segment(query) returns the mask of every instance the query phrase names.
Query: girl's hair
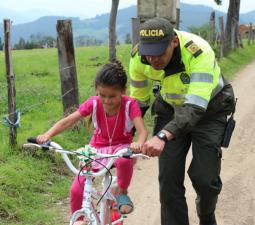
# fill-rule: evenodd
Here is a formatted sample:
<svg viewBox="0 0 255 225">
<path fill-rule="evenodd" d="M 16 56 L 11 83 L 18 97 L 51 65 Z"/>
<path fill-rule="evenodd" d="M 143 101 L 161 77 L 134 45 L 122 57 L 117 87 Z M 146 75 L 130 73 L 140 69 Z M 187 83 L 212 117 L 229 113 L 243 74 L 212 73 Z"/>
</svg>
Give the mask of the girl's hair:
<svg viewBox="0 0 255 225">
<path fill-rule="evenodd" d="M 105 64 L 99 71 L 96 76 L 95 81 L 95 86 L 97 89 L 97 86 L 111 86 L 122 90 L 126 88 L 127 78 L 126 72 L 125 71 L 120 61 L 116 60 L 115 61 Z"/>
</svg>

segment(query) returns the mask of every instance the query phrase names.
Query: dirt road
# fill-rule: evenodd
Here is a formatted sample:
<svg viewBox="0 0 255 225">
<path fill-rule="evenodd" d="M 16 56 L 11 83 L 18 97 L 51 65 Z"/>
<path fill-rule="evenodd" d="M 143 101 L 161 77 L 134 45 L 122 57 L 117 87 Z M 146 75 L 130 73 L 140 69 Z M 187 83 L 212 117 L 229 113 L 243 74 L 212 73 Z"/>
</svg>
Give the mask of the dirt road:
<svg viewBox="0 0 255 225">
<path fill-rule="evenodd" d="M 218 221 L 218 225 L 255 225 L 255 134 L 255 61 L 254 61 L 238 73 L 232 83 L 238 100 L 237 109 L 235 117 L 237 122 L 235 132 L 230 147 L 223 152 L 222 169 L 221 175 L 223 182 L 223 189 L 219 199 L 216 213 Z M 127 225 L 160 225 L 160 218 L 158 184 L 157 178 L 158 172 L 157 159 L 154 158 L 148 161 L 139 161 L 136 167 L 131 187 L 129 191 L 135 205 L 135 210 L 128 218 L 125 223 Z M 188 177 L 186 174 L 186 196 L 188 204 L 191 225 L 198 225 L 198 220 L 196 214 L 194 201 L 195 195 Z M 187 168 L 190 161 L 191 156 L 189 154 L 187 162 Z"/>
</svg>

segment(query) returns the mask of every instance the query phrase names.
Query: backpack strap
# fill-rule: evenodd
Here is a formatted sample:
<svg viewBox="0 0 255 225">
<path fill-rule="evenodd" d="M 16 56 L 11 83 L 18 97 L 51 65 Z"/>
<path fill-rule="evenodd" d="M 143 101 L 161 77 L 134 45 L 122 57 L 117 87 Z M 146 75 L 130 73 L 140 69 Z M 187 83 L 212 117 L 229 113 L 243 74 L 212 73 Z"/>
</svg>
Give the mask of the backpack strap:
<svg viewBox="0 0 255 225">
<path fill-rule="evenodd" d="M 101 133 L 101 130 L 99 126 L 98 127 L 97 114 L 97 100 L 95 99 L 93 99 L 93 107 L 92 116 L 92 120 L 94 128 L 98 130 L 98 133 Z"/>
<path fill-rule="evenodd" d="M 130 100 L 126 102 L 125 109 L 125 122 L 124 133 L 125 135 L 130 132 L 131 132 L 132 129 L 134 125 L 133 124 L 132 119 L 131 121 L 129 114 L 130 116 L 130 106 L 131 102 Z"/>
</svg>

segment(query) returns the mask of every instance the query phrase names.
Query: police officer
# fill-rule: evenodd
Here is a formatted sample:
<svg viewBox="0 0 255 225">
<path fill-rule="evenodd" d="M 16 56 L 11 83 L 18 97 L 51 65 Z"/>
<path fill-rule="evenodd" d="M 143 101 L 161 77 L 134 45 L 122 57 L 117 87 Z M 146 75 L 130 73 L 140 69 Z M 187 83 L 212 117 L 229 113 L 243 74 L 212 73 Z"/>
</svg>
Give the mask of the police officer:
<svg viewBox="0 0 255 225">
<path fill-rule="evenodd" d="M 200 37 L 193 34 L 176 30 L 172 27 L 168 20 L 161 18 L 152 18 L 143 23 L 140 28 L 140 43 L 133 49 L 130 64 L 130 88 L 131 96 L 137 99 L 143 112 L 148 109 L 154 80 L 160 83 L 161 87 L 152 106 L 152 112 L 155 116 L 154 136 L 146 142 L 143 148 L 143 152 L 151 156 L 159 156 L 159 181 L 160 187 L 161 225 L 189 225 L 188 210 L 185 195 L 184 181 L 186 157 L 192 143 L 192 153 L 193 157 L 188 169 L 188 173 L 197 195 L 196 202 L 198 216 L 200 220 L 200 225 L 216 225 L 215 210 L 218 196 L 222 187 L 220 175 L 222 150 L 221 145 L 227 121 L 227 116 L 235 109 L 235 101 L 232 88 L 223 77 L 216 61 L 214 52 L 208 43 Z"/>
</svg>

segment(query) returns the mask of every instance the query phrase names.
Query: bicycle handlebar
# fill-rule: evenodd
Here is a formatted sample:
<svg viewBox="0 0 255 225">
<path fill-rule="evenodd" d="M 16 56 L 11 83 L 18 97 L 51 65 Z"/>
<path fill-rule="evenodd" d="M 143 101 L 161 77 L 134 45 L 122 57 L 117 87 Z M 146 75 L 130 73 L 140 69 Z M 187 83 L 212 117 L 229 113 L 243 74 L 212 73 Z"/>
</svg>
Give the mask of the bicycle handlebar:
<svg viewBox="0 0 255 225">
<path fill-rule="evenodd" d="M 91 160 L 89 154 L 84 155 L 83 153 L 77 150 L 73 151 L 66 150 L 61 147 L 58 143 L 51 141 L 45 142 L 47 143 L 39 144 L 37 143 L 36 138 L 29 138 L 27 139 L 28 143 L 23 145 L 23 147 L 28 147 L 32 146 L 43 150 L 52 150 L 58 153 L 61 153 L 63 159 L 68 167 L 74 174 L 78 175 L 80 172 L 73 164 L 69 158 L 68 155 L 73 155 L 86 157 Z M 96 153 L 92 155 L 95 156 L 103 158 L 110 158 L 109 162 L 105 166 L 105 167 L 97 172 L 90 171 L 89 174 L 90 175 L 94 177 L 96 177 L 104 175 L 112 166 L 116 158 L 124 157 L 127 158 L 135 158 L 140 157 L 144 158 L 149 159 L 150 157 L 140 153 L 136 154 L 135 154 L 128 148 L 124 148 L 114 154 L 106 154 Z M 81 172 L 83 173 L 81 174 L 88 174 L 86 170 L 85 170 Z"/>
</svg>

